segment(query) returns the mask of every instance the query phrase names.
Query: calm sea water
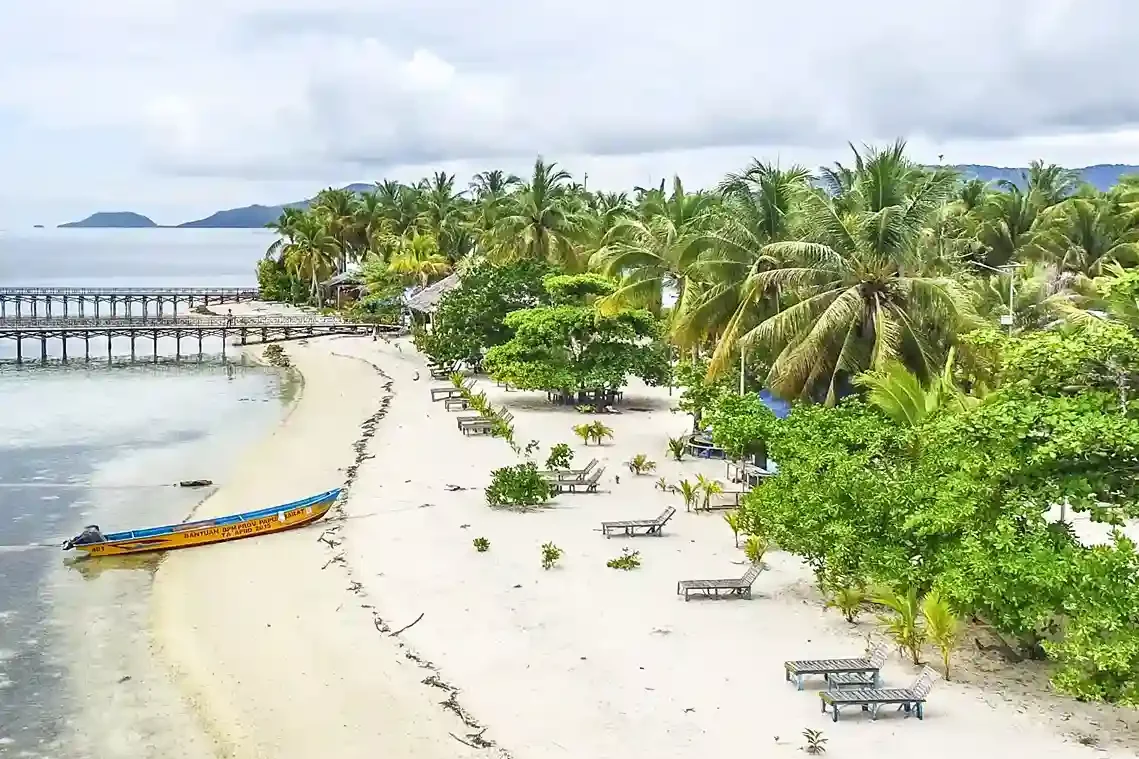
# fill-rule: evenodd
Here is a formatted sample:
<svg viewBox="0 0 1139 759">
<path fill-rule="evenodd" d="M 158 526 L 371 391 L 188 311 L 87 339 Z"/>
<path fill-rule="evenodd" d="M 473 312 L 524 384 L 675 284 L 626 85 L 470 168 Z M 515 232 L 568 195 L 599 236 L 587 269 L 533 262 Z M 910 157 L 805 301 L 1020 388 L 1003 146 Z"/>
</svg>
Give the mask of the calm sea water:
<svg viewBox="0 0 1139 759">
<path fill-rule="evenodd" d="M 172 486 L 180 480 L 206 478 L 223 484 L 237 453 L 278 422 L 291 387 L 283 376 L 263 368 L 223 362 L 217 357 L 174 364 L 172 342 L 159 345 L 160 362 L 129 362 L 129 349 L 116 346 L 114 362 L 107 363 L 105 343 L 93 352 L 101 361 L 17 365 L 0 363 L 0 757 L 209 757 L 211 744 L 152 651 L 149 633 L 149 589 L 159 558 L 78 563 L 58 550 L 58 543 L 92 522 L 110 530 L 181 521 L 208 492 Z M 0 286 L 238 286 L 254 284 L 253 267 L 272 238 L 266 232 L 239 230 L 32 230 L 0 233 Z M 0 360 L 15 354 L 10 342 L 0 346 Z M 220 343 L 205 348 L 220 353 Z"/>
</svg>

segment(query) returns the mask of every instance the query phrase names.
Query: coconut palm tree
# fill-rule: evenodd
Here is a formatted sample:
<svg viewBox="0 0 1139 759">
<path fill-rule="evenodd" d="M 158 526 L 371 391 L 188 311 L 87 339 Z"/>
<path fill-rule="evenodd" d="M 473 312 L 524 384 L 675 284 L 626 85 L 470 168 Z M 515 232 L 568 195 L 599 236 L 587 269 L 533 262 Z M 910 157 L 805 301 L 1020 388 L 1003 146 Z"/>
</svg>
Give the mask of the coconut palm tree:
<svg viewBox="0 0 1139 759">
<path fill-rule="evenodd" d="M 605 199 L 603 217 L 617 216 L 603 238 L 601 248 L 593 254 L 589 265 L 605 275 L 619 279 L 620 283 L 616 291 L 599 302 L 600 308 L 607 313 L 625 306 L 643 306 L 659 313 L 665 288 L 674 290 L 682 301 L 686 287 L 688 272 L 706 246 L 706 231 L 711 228 L 713 205 L 711 196 L 703 193 L 686 193 L 679 177 L 674 177 L 672 196 L 642 206 L 639 216 L 626 215 L 631 209 L 623 195 Z"/>
<path fill-rule="evenodd" d="M 305 212 L 301 208 L 291 207 L 285 207 L 277 220 L 266 224 L 266 228 L 275 232 L 278 236 L 265 252 L 265 259 L 271 259 L 277 257 L 281 254 L 283 247 L 291 236 L 299 220 L 303 217 Z"/>
<path fill-rule="evenodd" d="M 319 305 L 321 300 L 320 283 L 334 272 L 341 255 L 339 242 L 328 230 L 321 217 L 313 214 L 305 214 L 297 220 L 293 226 L 289 237 L 281 249 L 285 265 L 297 280 L 308 283 L 311 303 Z"/>
<path fill-rule="evenodd" d="M 399 243 L 388 263 L 388 271 L 403 276 L 422 287 L 448 274 L 452 270 L 452 265 L 448 258 L 440 252 L 438 243 L 432 234 L 425 232 L 414 232 L 400 239 Z"/>
<path fill-rule="evenodd" d="M 1106 200 L 1077 197 L 1066 200 L 1048 210 L 1046 228 L 1041 235 L 1040 246 L 1056 256 L 1060 270 L 1094 277 L 1103 274 L 1109 264 L 1139 265 L 1139 229 L 1132 225 Z"/>
<path fill-rule="evenodd" d="M 585 263 L 578 254 L 578 240 L 582 230 L 581 212 L 571 200 L 566 187 L 571 177 L 554 163 L 546 163 L 540 156 L 535 162 L 531 178 L 514 194 L 509 196 L 507 205 L 495 229 L 492 256 L 503 260 L 526 259 L 547 261 L 562 266 L 570 271 L 583 271 Z"/>
<path fill-rule="evenodd" d="M 785 294 L 777 311 L 741 337 L 741 344 L 757 343 L 773 351 L 774 357 L 768 379 L 773 391 L 786 398 L 812 399 L 832 404 L 848 389 L 851 378 L 866 370 L 884 367 L 888 360 L 897 359 L 924 381 L 941 369 L 953 334 L 964 317 L 972 315 L 968 299 L 955 279 L 928 275 L 921 270 L 917 244 L 923 228 L 955 190 L 956 176 L 946 172 L 915 172 L 897 149 L 870 152 L 865 160 L 860 160 L 851 194 L 857 195 L 858 203 L 808 192 L 803 198 L 805 240 L 771 243 L 761 250 L 763 256 L 779 265 L 753 274 L 751 287 L 758 291 L 780 290 Z M 722 344 L 712 360 L 722 370 L 725 364 Z"/>
<path fill-rule="evenodd" d="M 720 335 L 708 369 L 713 378 L 727 369 L 739 347 L 739 337 L 772 312 L 778 297 L 778 288 L 758 276 L 780 264 L 765 249 L 771 243 L 792 239 L 796 234 L 799 201 L 808 194 L 809 173 L 801 167 L 782 168 L 754 161 L 742 174 L 729 176 L 720 189 L 722 202 L 716 210 L 716 220 L 698 241 L 703 254 L 686 272 L 698 285 L 686 287 L 679 301 L 672 336 L 683 347 L 691 347 L 715 335 Z"/>
</svg>

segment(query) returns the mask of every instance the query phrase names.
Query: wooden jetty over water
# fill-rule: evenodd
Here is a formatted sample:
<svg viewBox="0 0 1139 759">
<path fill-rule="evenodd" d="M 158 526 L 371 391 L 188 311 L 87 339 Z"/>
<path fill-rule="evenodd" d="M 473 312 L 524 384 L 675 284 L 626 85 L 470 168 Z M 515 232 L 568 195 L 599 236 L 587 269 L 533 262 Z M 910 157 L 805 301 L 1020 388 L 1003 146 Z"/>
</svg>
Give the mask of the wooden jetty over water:
<svg viewBox="0 0 1139 759">
<path fill-rule="evenodd" d="M 98 317 L 107 309 L 111 318 L 121 315 L 130 316 L 139 305 L 143 314 L 147 314 L 151 303 L 155 304 L 157 316 L 163 316 L 167 303 L 172 316 L 177 316 L 179 305 L 184 305 L 187 310 L 200 306 L 256 300 L 259 296 L 258 288 L 222 287 L 155 287 L 149 288 L 129 287 L 125 288 L 77 287 L 2 287 L 0 291 L 0 319 L 12 316 L 38 318 L 42 315 L 51 318 L 55 304 L 60 316 L 77 315 Z"/>
<path fill-rule="evenodd" d="M 241 344 L 273 342 L 331 335 L 370 335 L 377 331 L 388 334 L 395 334 L 404 331 L 399 325 L 375 325 L 332 318 L 268 316 L 239 317 L 196 316 L 192 317 L 132 318 L 0 318 L 0 344 L 8 340 L 15 340 L 17 364 L 24 361 L 24 346 L 27 341 L 39 342 L 39 361 L 47 362 L 49 341 L 59 340 L 62 345 L 62 361 L 68 361 L 68 341 L 83 341 L 83 359 L 90 361 L 92 340 L 106 342 L 108 361 L 111 357 L 112 338 L 129 338 L 133 360 L 136 340 L 152 341 L 154 362 L 158 360 L 158 339 L 171 337 L 175 342 L 175 360 L 182 358 L 182 339 L 197 339 L 197 356 L 202 357 L 202 340 L 207 337 L 221 337 L 223 356 L 226 344 L 232 340 Z"/>
</svg>

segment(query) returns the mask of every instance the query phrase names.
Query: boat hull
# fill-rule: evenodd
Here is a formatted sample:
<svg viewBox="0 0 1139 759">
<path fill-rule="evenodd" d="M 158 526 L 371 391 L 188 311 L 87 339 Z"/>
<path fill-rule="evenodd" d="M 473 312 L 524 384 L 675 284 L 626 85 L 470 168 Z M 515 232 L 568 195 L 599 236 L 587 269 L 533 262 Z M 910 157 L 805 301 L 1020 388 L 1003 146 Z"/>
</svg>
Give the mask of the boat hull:
<svg viewBox="0 0 1139 759">
<path fill-rule="evenodd" d="M 72 547 L 90 557 L 112 556 L 181 549 L 276 533 L 310 524 L 322 518 L 331 509 L 339 490 L 325 500 L 313 500 L 286 505 L 270 513 L 258 512 L 256 516 L 238 521 L 225 521 L 232 518 L 199 521 L 172 526 L 169 531 L 162 534 L 133 536 L 116 539 L 113 535 L 103 542 L 78 545 Z"/>
</svg>

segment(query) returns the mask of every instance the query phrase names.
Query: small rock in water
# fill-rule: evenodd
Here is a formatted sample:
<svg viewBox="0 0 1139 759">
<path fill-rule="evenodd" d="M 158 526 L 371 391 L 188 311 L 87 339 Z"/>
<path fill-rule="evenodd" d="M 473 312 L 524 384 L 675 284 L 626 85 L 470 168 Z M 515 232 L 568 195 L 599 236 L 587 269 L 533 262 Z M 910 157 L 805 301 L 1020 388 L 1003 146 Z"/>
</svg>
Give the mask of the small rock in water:
<svg viewBox="0 0 1139 759">
<path fill-rule="evenodd" d="M 132 679 L 131 676 L 122 676 L 118 681 L 119 685 L 120 684 L 130 681 Z"/>
</svg>

